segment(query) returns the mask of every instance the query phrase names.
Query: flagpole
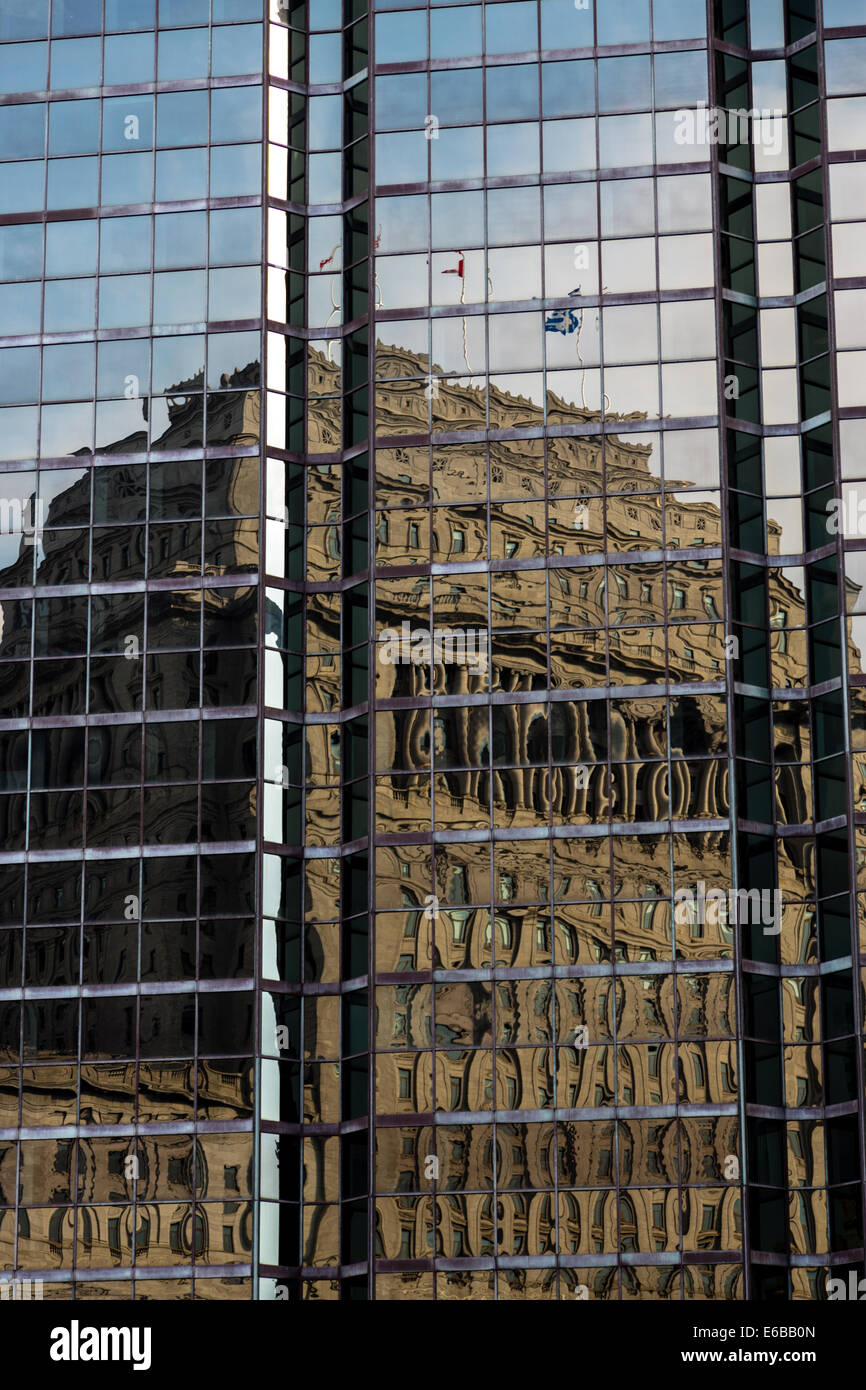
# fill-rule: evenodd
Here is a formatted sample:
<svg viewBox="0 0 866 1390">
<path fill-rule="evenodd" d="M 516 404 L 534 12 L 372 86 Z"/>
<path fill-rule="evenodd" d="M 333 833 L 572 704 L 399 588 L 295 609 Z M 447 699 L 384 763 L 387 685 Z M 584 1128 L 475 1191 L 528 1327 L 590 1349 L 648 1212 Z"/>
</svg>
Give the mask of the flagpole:
<svg viewBox="0 0 866 1390">
<path fill-rule="evenodd" d="M 582 368 L 581 379 L 581 387 L 582 409 L 587 410 L 587 405 L 585 395 L 585 382 L 586 368 L 580 350 L 580 336 L 582 331 L 583 321 L 583 313 L 581 313 L 578 324 L 576 344 L 576 350 L 578 359 Z"/>
</svg>

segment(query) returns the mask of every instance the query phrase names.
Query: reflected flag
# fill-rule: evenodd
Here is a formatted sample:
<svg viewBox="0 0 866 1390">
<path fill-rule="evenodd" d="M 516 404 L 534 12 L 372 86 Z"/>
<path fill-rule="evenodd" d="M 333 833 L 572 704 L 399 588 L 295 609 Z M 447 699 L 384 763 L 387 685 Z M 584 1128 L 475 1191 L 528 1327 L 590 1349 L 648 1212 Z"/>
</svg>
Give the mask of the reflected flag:
<svg viewBox="0 0 866 1390">
<path fill-rule="evenodd" d="M 569 335 L 579 330 L 581 321 L 581 313 L 575 309 L 559 309 L 548 312 L 545 316 L 545 332 L 552 332 Z M 568 297 L 580 297 L 580 285 L 570 292 Z"/>
</svg>

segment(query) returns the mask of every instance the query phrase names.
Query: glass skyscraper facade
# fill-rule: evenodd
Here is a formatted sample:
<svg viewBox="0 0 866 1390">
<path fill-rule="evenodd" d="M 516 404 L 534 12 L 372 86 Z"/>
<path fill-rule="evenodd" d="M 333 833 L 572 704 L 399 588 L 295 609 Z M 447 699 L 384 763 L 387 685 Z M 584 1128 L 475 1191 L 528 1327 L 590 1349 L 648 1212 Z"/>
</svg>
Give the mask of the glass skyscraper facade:
<svg viewBox="0 0 866 1390">
<path fill-rule="evenodd" d="M 1 0 L 0 32 L 0 1279 L 40 1278 L 46 1299 L 825 1300 L 830 1279 L 865 1273 L 861 923 L 866 915 L 866 314 L 866 0 L 493 0 L 471 4 L 349 0 Z"/>
<path fill-rule="evenodd" d="M 2 795 L 0 1073 L 0 1264 L 6 1277 L 43 1277 L 44 1297 L 132 1298 L 166 1298 L 202 1298 L 249 1297 L 252 1253 L 256 815 L 259 585 L 263 13 L 259 2 L 220 0 L 155 0 L 5 0 L 0 9 L 0 347 Z"/>
</svg>

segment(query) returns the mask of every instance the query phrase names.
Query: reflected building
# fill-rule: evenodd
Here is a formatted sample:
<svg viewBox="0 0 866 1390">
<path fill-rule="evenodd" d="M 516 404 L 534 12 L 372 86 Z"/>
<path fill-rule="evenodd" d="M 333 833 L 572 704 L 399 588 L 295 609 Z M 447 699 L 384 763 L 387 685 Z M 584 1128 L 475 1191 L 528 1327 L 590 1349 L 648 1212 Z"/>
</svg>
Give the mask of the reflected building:
<svg viewBox="0 0 866 1390">
<path fill-rule="evenodd" d="M 0 1214 L 0 1268 L 39 1272 L 48 1298 L 247 1299 L 253 1238 L 255 933 L 253 854 L 256 837 L 256 584 L 259 560 L 258 362 L 227 382 L 239 389 L 217 397 L 171 395 L 171 437 L 160 444 L 178 455 L 165 465 L 148 463 L 146 432 L 119 440 L 91 460 L 74 451 L 66 466 L 27 475 L 28 509 L 43 520 L 34 536 L 13 536 L 0 577 L 5 725 L 2 737 L 3 913 L 0 953 L 4 1047 L 0 1079 Z M 202 419 L 205 398 L 222 431 L 212 451 L 188 440 L 190 409 Z M 201 988 L 219 990 L 197 1008 Z"/>
</svg>

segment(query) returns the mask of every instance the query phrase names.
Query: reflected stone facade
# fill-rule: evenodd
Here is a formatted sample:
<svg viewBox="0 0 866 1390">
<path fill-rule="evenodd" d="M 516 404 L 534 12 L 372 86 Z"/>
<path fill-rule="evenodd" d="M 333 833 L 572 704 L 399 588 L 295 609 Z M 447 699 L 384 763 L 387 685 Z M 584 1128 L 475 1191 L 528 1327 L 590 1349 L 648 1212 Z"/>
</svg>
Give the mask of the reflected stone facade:
<svg viewBox="0 0 866 1390">
<path fill-rule="evenodd" d="M 270 1066 L 263 1168 L 262 1298 L 822 1300 L 834 1270 L 862 1265 L 862 1122 L 853 866 L 861 860 L 862 554 L 827 526 L 832 500 L 862 454 L 862 395 L 832 383 L 832 317 L 855 303 L 827 296 L 832 219 L 851 220 L 864 197 L 862 174 L 843 173 L 832 99 L 860 89 L 836 29 L 846 0 L 779 9 L 720 1 L 710 17 L 664 3 L 579 8 L 543 0 L 481 9 L 379 5 L 370 30 L 374 82 L 367 81 L 361 18 L 345 15 L 341 218 L 320 152 L 336 148 L 325 71 L 312 52 L 329 19 L 288 13 L 289 146 L 308 160 L 302 219 L 298 161 L 287 182 L 287 273 L 269 276 L 269 295 L 286 310 L 268 432 L 272 662 L 266 723 L 289 789 L 263 802 L 274 923 L 265 1030 L 289 1037 Z M 680 108 L 748 105 L 758 83 L 775 84 L 782 141 L 685 149 L 672 132 Z M 836 75 L 824 79 L 814 58 L 820 44 Z M 306 24 L 311 65 L 299 65 Z"/>
</svg>

